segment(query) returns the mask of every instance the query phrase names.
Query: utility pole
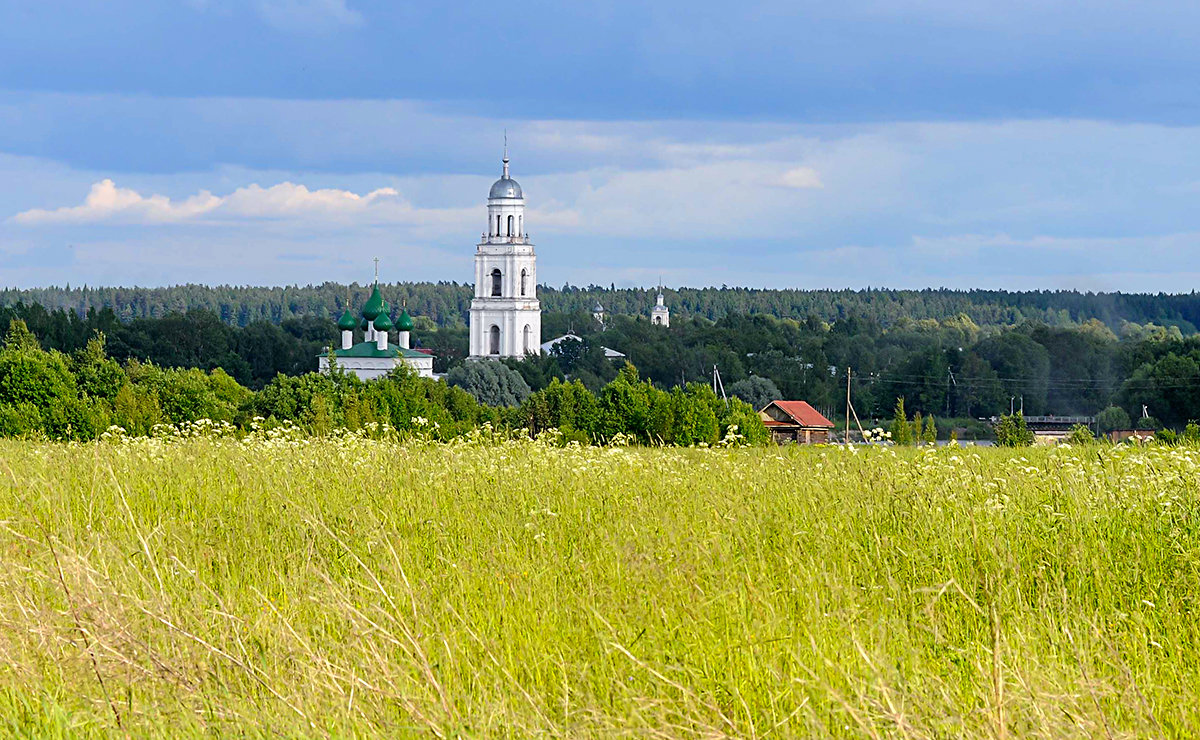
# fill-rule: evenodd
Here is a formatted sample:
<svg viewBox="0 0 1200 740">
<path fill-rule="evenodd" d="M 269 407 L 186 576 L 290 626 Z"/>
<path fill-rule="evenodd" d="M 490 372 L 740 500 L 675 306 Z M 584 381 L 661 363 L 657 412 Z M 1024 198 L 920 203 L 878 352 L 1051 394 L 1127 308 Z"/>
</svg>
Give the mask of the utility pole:
<svg viewBox="0 0 1200 740">
<path fill-rule="evenodd" d="M 851 368 L 847 365 L 846 398 L 845 425 L 845 435 L 844 440 L 846 445 L 850 445 L 849 432 L 849 428 L 851 401 Z"/>
<path fill-rule="evenodd" d="M 1014 404 L 1016 396 L 1010 396 L 1010 416 L 1015 414 L 1015 409 Z"/>
<path fill-rule="evenodd" d="M 1023 401 L 1023 393 L 1020 397 L 1020 412 L 1022 416 L 1024 416 Z"/>
</svg>

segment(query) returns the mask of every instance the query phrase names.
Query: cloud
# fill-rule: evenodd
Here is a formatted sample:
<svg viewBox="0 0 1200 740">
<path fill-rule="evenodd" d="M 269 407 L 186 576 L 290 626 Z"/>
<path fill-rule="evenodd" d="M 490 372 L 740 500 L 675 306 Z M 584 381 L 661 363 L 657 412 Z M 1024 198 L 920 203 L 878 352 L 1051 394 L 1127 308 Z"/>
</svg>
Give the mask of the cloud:
<svg viewBox="0 0 1200 740">
<path fill-rule="evenodd" d="M 49 209 L 30 209 L 17 214 L 11 219 L 18 224 L 87 223 L 114 221 L 129 224 L 180 223 L 220 217 L 247 219 L 319 218 L 373 214 L 385 219 L 398 219 L 413 214 L 411 206 L 402 200 L 395 189 L 386 186 L 361 195 L 346 190 L 330 189 L 310 190 L 303 185 L 285 182 L 265 188 L 257 184 L 239 188 L 227 196 L 216 196 L 205 189 L 179 202 L 161 194 L 143 195 L 135 190 L 117 187 L 111 178 L 93 184 L 82 205 Z"/>
<path fill-rule="evenodd" d="M 349 8 L 345 0 L 259 0 L 257 4 L 258 12 L 269 25 L 283 31 L 316 32 L 326 31 L 338 26 L 356 26 L 362 24 L 363 20 L 361 13 Z"/>
<path fill-rule="evenodd" d="M 797 167 L 788 170 L 780 175 L 772 184 L 782 187 L 798 189 L 823 188 L 819 173 L 811 167 Z"/>
</svg>

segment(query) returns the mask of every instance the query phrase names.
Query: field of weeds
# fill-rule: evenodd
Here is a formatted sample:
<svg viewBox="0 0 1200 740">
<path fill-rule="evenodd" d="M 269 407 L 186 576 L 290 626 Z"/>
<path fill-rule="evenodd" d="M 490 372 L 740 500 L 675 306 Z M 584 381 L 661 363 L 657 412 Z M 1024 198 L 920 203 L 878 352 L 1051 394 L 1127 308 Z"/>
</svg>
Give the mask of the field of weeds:
<svg viewBox="0 0 1200 740">
<path fill-rule="evenodd" d="M 353 437 L 319 440 L 260 434 L 242 440 L 203 435 L 76 444 L 0 441 L 0 733 L 33 737 L 146 736 L 800 737 L 1192 737 L 1200 735 L 1200 655 L 1197 651 L 1199 449 L 1186 448 L 977 449 L 813 448 L 674 449 L 561 447 L 535 442 L 392 443 Z"/>
</svg>

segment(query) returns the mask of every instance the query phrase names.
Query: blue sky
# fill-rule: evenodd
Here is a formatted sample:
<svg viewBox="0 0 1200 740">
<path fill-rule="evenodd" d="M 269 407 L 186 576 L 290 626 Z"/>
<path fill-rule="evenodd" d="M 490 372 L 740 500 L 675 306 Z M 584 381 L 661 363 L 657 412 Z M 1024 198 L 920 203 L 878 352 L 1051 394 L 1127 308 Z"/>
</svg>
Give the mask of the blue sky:
<svg viewBox="0 0 1200 740">
<path fill-rule="evenodd" d="M 508 128 L 515 175 L 525 187 L 543 282 L 588 284 L 746 285 L 776 287 L 925 287 L 1189 291 L 1200 279 L 1200 48 L 1194 43 L 1200 5 L 1153 0 L 771 2 L 419 3 L 354 0 L 183 0 L 33 3 L 0 0 L 0 284 L 274 284 L 366 279 L 378 254 L 385 279 L 468 280 L 487 187 L 498 173 L 501 132 Z"/>
</svg>

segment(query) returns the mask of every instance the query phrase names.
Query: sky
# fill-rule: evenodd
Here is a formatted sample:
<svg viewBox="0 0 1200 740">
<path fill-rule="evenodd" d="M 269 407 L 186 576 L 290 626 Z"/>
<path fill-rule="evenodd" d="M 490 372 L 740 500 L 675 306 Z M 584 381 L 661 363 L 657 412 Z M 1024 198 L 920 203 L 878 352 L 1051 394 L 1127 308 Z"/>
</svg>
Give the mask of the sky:
<svg viewBox="0 0 1200 740">
<path fill-rule="evenodd" d="M 1189 292 L 1200 283 L 1200 49 L 1200 4 L 1159 0 L 908 0 L 692 2 L 410 2 L 400 0 L 0 0 L 0 285 L 299 284 L 369 280 L 378 255 L 382 280 L 467 281 L 507 130 L 513 176 L 523 184 L 543 283 L 692 286 L 1060 289 Z"/>
</svg>

